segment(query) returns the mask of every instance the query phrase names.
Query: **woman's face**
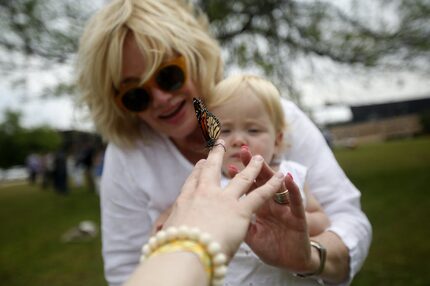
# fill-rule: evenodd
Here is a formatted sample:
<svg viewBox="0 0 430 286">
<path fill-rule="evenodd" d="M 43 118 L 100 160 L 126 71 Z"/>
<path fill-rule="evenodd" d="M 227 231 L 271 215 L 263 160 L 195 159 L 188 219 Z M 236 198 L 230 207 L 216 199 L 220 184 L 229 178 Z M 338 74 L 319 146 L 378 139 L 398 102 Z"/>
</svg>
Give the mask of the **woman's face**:
<svg viewBox="0 0 430 286">
<path fill-rule="evenodd" d="M 192 133 L 196 129 L 197 125 L 192 99 L 194 97 L 198 97 L 198 93 L 194 84 L 188 76 L 186 81 L 183 86 L 175 90 L 167 92 L 162 90 L 156 85 L 152 86 L 147 89 L 151 95 L 151 100 L 147 109 L 138 113 L 138 116 L 153 129 L 166 135 L 172 138 L 183 138 Z M 121 77 L 122 83 L 132 80 L 138 80 L 146 69 L 145 60 L 142 55 L 132 34 L 128 34 L 124 42 L 122 59 L 123 63 Z"/>
</svg>

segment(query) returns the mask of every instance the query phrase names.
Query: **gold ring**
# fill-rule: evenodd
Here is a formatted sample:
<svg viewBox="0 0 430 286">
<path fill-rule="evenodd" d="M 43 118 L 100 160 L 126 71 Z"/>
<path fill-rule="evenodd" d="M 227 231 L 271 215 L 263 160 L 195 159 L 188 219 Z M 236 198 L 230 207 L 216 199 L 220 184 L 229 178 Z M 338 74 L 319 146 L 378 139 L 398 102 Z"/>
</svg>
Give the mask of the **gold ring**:
<svg viewBox="0 0 430 286">
<path fill-rule="evenodd" d="M 276 203 L 281 204 L 288 204 L 289 202 L 288 194 L 289 192 L 287 188 L 285 191 L 277 193 L 275 193 L 273 198 Z"/>
</svg>

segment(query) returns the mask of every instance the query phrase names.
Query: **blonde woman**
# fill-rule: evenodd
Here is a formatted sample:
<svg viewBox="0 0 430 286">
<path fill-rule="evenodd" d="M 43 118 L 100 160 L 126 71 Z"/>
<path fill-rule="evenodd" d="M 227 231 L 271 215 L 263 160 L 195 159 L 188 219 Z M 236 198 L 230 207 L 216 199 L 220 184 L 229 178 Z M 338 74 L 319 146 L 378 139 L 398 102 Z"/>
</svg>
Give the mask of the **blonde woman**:
<svg viewBox="0 0 430 286">
<path fill-rule="evenodd" d="M 175 202 L 182 185 L 197 161 L 206 157 L 203 139 L 197 125 L 191 98 L 209 99 L 215 85 L 223 77 L 221 54 L 218 44 L 208 31 L 206 18 L 187 2 L 180 0 L 114 0 L 97 12 L 87 24 L 80 42 L 78 61 L 78 84 L 98 131 L 108 143 L 101 185 L 101 207 L 103 254 L 106 279 L 110 285 L 120 285 L 127 279 L 138 264 L 141 246 L 147 241 L 156 218 Z M 289 140 L 291 147 L 285 155 L 309 168 L 307 178 L 311 190 L 326 212 L 332 224 L 329 230 L 314 238 L 328 250 L 324 269 L 317 274 L 319 278 L 335 283 L 348 283 L 360 268 L 367 254 L 371 236 L 370 224 L 360 208 L 360 194 L 342 172 L 321 134 L 306 116 L 291 102 L 283 100 L 283 108 L 292 133 Z M 295 261 L 282 256 L 276 266 L 292 272 L 313 273 L 322 262 L 318 254 L 307 241 L 297 238 L 306 236 L 306 232 L 296 237 L 287 231 L 288 237 L 277 241 L 276 247 L 287 253 L 303 257 Z M 271 230 L 284 234 L 286 229 L 281 220 L 273 216 L 272 221 L 280 220 Z M 260 240 L 250 247 L 264 249 L 267 241 Z M 302 227 L 307 222 L 297 221 Z"/>
<path fill-rule="evenodd" d="M 294 180 L 301 194 L 302 204 L 306 212 L 306 219 L 308 230 L 303 240 L 308 237 L 316 237 L 330 226 L 329 219 L 308 188 L 306 181 L 307 168 L 299 163 L 288 160 L 282 159 L 282 154 L 287 147 L 283 135 L 287 129 L 279 91 L 272 83 L 260 77 L 249 75 L 235 75 L 227 78 L 218 83 L 213 94 L 208 102 L 208 108 L 222 123 L 219 137 L 224 140 L 225 153 L 221 169 L 223 174 L 220 186 L 228 186 L 231 181 L 227 178 L 237 173 L 244 168 L 241 157 L 242 150 L 248 151 L 255 155 L 260 155 L 265 161 L 270 163 L 271 168 Z M 260 248 L 256 247 L 254 252 L 247 244 L 243 243 L 229 265 L 229 274 L 225 281 L 226 285 L 268 285 L 303 284 L 305 280 L 284 269 L 270 266 L 278 259 L 279 253 L 277 249 L 273 248 L 273 256 L 262 253 Z M 246 241 L 251 243 L 255 238 L 252 234 L 256 228 L 264 228 L 265 225 L 257 215 L 257 220 L 252 224 Z M 164 229 L 164 222 L 171 212 L 170 208 L 156 220 L 156 230 Z M 276 194 L 279 203 L 288 205 L 283 208 L 289 210 L 289 193 L 284 195 Z M 259 210 L 258 214 L 272 211 L 270 206 L 275 207 L 275 202 L 271 202 Z M 283 222 L 290 230 L 294 230 L 294 226 L 290 225 L 291 219 L 284 218 Z M 263 230 L 267 240 L 271 239 L 271 227 Z M 307 278 L 306 283 L 315 283 L 314 278 Z M 288 212 L 278 214 L 284 217 Z M 277 245 L 274 240 L 271 245 Z M 241 176 L 234 176 L 234 180 Z M 262 256 L 261 260 L 258 255 Z"/>
</svg>

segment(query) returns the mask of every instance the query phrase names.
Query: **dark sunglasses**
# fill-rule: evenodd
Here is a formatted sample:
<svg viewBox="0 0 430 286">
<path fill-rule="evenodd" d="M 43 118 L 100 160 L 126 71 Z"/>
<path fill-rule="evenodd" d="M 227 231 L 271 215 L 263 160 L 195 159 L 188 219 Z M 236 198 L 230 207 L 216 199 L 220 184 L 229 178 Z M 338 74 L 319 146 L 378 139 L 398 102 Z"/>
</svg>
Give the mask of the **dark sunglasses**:
<svg viewBox="0 0 430 286">
<path fill-rule="evenodd" d="M 115 97 L 116 103 L 122 108 L 128 111 L 135 112 L 141 112 L 147 109 L 151 103 L 152 97 L 150 92 L 150 88 L 157 87 L 157 88 L 166 92 L 171 92 L 179 89 L 183 86 L 187 79 L 185 58 L 181 56 L 162 64 L 146 82 L 141 86 L 139 80 L 128 81 L 120 85 L 120 88 Z"/>
</svg>

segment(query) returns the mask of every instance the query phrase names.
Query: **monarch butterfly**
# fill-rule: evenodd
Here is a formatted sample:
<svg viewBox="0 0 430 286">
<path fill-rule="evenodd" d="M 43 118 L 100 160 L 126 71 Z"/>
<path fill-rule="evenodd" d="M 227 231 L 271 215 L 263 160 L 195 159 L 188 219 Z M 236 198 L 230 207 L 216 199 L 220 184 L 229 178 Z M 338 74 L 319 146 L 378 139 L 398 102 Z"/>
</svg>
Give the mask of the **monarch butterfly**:
<svg viewBox="0 0 430 286">
<path fill-rule="evenodd" d="M 196 115 L 199 125 L 203 135 L 206 142 L 206 148 L 211 149 L 217 145 L 216 141 L 219 137 L 220 133 L 221 125 L 218 119 L 215 115 L 208 111 L 201 100 L 193 97 L 193 102 Z"/>
</svg>

